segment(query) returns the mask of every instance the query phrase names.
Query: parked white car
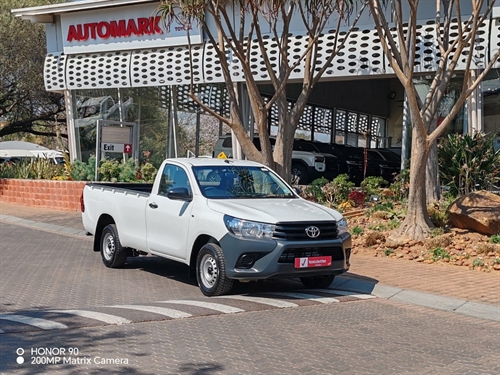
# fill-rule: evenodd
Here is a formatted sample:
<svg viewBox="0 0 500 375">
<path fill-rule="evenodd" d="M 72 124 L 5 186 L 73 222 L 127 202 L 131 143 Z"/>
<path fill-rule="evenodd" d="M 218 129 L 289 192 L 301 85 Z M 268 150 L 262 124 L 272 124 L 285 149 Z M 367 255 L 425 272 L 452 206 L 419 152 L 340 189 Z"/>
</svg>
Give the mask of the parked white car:
<svg viewBox="0 0 500 375">
<path fill-rule="evenodd" d="M 196 275 L 200 289 L 207 297 L 229 293 L 235 280 L 245 281 L 262 279 L 299 277 L 306 287 L 328 287 L 336 276 L 348 270 L 351 247 L 351 238 L 345 221 L 339 212 L 303 199 L 275 173 L 264 165 L 249 161 L 225 159 L 187 158 L 183 159 L 168 159 L 164 161 L 153 185 L 89 183 L 85 186 L 82 197 L 82 217 L 84 226 L 88 232 L 94 235 L 94 251 L 100 251 L 106 267 L 121 267 L 131 255 L 153 254 L 189 265 L 192 275 Z"/>
</svg>

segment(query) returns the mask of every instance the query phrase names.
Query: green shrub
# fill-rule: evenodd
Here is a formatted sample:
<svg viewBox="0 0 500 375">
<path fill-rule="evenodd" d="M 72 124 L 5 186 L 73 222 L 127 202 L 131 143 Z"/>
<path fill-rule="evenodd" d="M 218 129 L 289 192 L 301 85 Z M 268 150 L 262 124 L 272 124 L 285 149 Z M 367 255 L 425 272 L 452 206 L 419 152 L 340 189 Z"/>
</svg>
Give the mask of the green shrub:
<svg viewBox="0 0 500 375">
<path fill-rule="evenodd" d="M 36 158 L 28 158 L 13 164 L 5 163 L 0 166 L 0 178 L 7 178 L 30 179 L 53 179 L 62 174 L 63 174 L 63 166 L 54 164 L 50 159 Z"/>
<path fill-rule="evenodd" d="M 359 227 L 360 226 L 356 226 L 352 228 L 351 233 L 354 235 L 359 236 L 357 235 L 362 235 L 364 232 L 363 228 Z"/>
<path fill-rule="evenodd" d="M 349 181 L 349 176 L 346 174 L 340 174 L 331 182 L 325 185 L 322 189 L 324 196 L 325 201 L 330 204 L 336 205 L 348 200 L 348 196 L 351 190 L 355 185 L 353 182 Z"/>
<path fill-rule="evenodd" d="M 500 180 L 500 151 L 495 151 L 493 145 L 493 137 L 488 137 L 482 133 L 474 133 L 473 135 L 467 134 L 455 134 L 449 135 L 447 139 L 439 144 L 438 150 L 441 182 L 450 188 L 450 193 L 456 196 L 466 194 L 476 190 L 481 190 L 488 189 Z"/>
<path fill-rule="evenodd" d="M 308 186 L 304 189 L 304 194 L 306 198 L 313 198 L 311 199 L 317 202 L 324 202 L 325 200 L 325 196 L 323 192 L 322 188 L 330 182 L 324 177 L 323 177 L 316 179 Z"/>
<path fill-rule="evenodd" d="M 89 158 L 87 163 L 76 160 L 71 164 L 71 168 L 69 174 L 72 180 L 79 181 L 91 181 L 95 179 L 95 162 L 96 160 L 94 156 Z"/>
<path fill-rule="evenodd" d="M 403 169 L 396 177 L 395 175 L 394 181 L 389 188 L 392 193 L 393 200 L 402 201 L 408 198 L 409 192 L 410 169 Z"/>
<path fill-rule="evenodd" d="M 484 266 L 484 263 L 482 259 L 477 258 L 473 260 L 472 264 L 475 269 L 475 267 Z"/>
<path fill-rule="evenodd" d="M 380 193 L 380 188 L 387 185 L 389 183 L 381 177 L 380 176 L 374 177 L 376 176 L 371 176 L 366 178 L 361 182 L 361 188 L 365 191 L 368 198 L 372 195 L 379 195 Z"/>
<path fill-rule="evenodd" d="M 450 259 L 450 255 L 447 250 L 440 247 L 438 247 L 434 249 L 429 251 L 431 254 L 433 260 L 435 261 L 440 260 L 445 258 Z"/>
<path fill-rule="evenodd" d="M 101 181 L 115 182 L 119 180 L 118 179 L 120 174 L 121 167 L 120 169 L 120 164 L 117 160 L 111 159 L 109 160 L 105 160 L 101 161 L 100 167 L 99 170 L 99 176 Z"/>
<path fill-rule="evenodd" d="M 121 163 L 120 165 L 120 169 L 118 177 L 118 180 L 122 182 L 134 182 L 138 180 L 139 178 L 140 173 L 138 173 L 139 169 L 136 165 L 136 161 L 133 159 L 128 159 L 125 163 Z"/>
<path fill-rule="evenodd" d="M 389 256 L 394 253 L 394 249 L 390 248 L 388 248 L 384 250 L 384 254 L 385 256 Z"/>
<path fill-rule="evenodd" d="M 155 178 L 157 173 L 157 170 L 151 163 L 147 162 L 140 169 L 141 176 L 144 181 L 149 183 L 153 182 Z"/>
<path fill-rule="evenodd" d="M 500 232 L 499 234 L 491 236 L 489 240 L 490 243 L 499 244 L 500 244 Z"/>
</svg>

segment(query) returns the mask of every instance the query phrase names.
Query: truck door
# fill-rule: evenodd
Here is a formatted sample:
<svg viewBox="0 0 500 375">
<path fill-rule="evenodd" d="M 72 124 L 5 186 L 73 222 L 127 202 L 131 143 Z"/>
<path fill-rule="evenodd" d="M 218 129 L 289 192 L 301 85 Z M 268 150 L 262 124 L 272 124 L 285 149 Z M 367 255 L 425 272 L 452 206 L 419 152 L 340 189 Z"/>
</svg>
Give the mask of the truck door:
<svg viewBox="0 0 500 375">
<path fill-rule="evenodd" d="M 192 198 L 192 190 L 188 175 L 182 167 L 171 164 L 166 164 L 163 171 L 159 171 L 161 179 L 159 184 L 158 191 L 153 191 L 147 203 L 146 209 L 147 242 L 149 250 L 153 253 L 158 253 L 181 260 L 186 260 L 187 248 L 186 250 L 190 216 L 191 217 L 192 205 L 191 200 L 167 197 L 169 190 L 175 188 L 186 188 Z"/>
</svg>

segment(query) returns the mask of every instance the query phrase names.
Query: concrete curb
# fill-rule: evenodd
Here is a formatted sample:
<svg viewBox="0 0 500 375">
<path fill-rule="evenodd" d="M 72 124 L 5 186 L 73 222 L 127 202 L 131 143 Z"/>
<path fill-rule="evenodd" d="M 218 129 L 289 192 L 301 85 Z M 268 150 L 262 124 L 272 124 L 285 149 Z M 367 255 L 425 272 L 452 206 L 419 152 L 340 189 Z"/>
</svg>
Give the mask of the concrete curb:
<svg viewBox="0 0 500 375">
<path fill-rule="evenodd" d="M 368 293 L 377 297 L 435 309 L 458 313 L 459 314 L 500 322 L 500 306 L 491 304 L 480 303 L 459 299 L 437 295 L 395 287 L 362 280 L 347 275 L 343 275 L 336 278 L 330 287 L 361 293 Z"/>
</svg>

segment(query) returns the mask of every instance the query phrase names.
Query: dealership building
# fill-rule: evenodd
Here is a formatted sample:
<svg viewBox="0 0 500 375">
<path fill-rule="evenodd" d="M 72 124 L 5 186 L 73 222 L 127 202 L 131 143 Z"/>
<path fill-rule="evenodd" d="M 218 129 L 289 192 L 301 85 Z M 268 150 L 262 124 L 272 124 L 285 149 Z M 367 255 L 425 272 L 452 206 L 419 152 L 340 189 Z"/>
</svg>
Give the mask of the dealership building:
<svg viewBox="0 0 500 375">
<path fill-rule="evenodd" d="M 182 25 L 174 24 L 166 31 L 157 13 L 158 1 L 142 0 L 85 0 L 80 1 L 13 10 L 14 14 L 32 22 L 46 24 L 47 52 L 43 74 L 46 90 L 63 92 L 66 101 L 69 148 L 71 159 L 84 159 L 97 150 L 103 155 L 108 152 L 127 152 L 138 158 L 148 149 L 151 139 L 163 139 L 167 156 L 177 155 L 177 121 L 179 113 L 200 111 L 189 97 L 189 84 L 194 81 L 199 99 L 219 113 L 228 113 L 223 73 L 212 46 L 197 29 L 190 30 L 191 52 L 188 46 L 187 33 Z M 297 130 L 302 136 L 319 141 L 352 145 L 360 147 L 387 147 L 408 155 L 407 145 L 409 121 L 404 90 L 385 57 L 377 39 L 373 21 L 366 10 L 357 23 L 357 29 L 349 35 L 344 52 L 337 55 L 312 93 Z M 493 68 L 475 91 L 448 130 L 455 133 L 483 131 L 493 136 L 500 136 L 500 61 Z M 481 27 L 472 71 L 465 71 L 465 55 L 461 60 L 439 111 L 441 117 L 446 116 L 460 92 L 463 80 L 479 72 L 500 47 L 500 3 Z M 419 93 L 425 94 L 439 58 L 435 46 L 435 5 L 429 1 L 430 6 L 419 14 L 419 37 L 415 66 Z M 257 51 L 252 56 L 252 67 L 264 95 L 272 95 L 273 90 L 262 58 Z M 287 92 L 291 103 L 297 98 L 303 73 L 300 66 L 292 72 Z M 304 50 L 304 32 L 291 26 L 291 54 Z M 326 26 L 319 47 L 325 51 L 335 37 L 334 30 L 336 19 Z M 233 82 L 244 82 L 244 76 L 236 59 L 230 63 Z M 268 120 L 271 134 L 276 131 L 277 111 L 273 110 Z M 464 18 L 470 15 L 470 1 L 463 1 Z M 264 40 L 272 51 L 272 38 Z M 239 17 L 234 10 L 234 20 Z"/>
</svg>

